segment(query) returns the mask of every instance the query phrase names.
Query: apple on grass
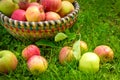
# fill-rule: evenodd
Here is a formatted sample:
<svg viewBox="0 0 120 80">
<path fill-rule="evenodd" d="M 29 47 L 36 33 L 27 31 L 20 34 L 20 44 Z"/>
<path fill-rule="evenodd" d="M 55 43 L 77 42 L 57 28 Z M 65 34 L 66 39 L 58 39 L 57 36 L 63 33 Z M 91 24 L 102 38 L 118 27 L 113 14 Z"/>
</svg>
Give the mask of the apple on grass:
<svg viewBox="0 0 120 80">
<path fill-rule="evenodd" d="M 32 6 L 28 7 L 25 14 L 27 21 L 33 22 L 32 21 L 36 22 L 45 20 L 45 13 L 43 9 L 42 4 L 41 6 L 37 7 L 39 6 Z"/>
<path fill-rule="evenodd" d="M 64 65 L 66 63 L 70 62 L 76 58 L 74 57 L 72 48 L 68 46 L 66 46 L 64 47 L 60 50 L 59 57 L 59 62 Z"/>
<path fill-rule="evenodd" d="M 22 50 L 22 57 L 26 60 L 27 60 L 31 57 L 35 55 L 40 55 L 40 50 L 36 45 L 30 44 L 32 45 L 29 45 Z"/>
<path fill-rule="evenodd" d="M 98 71 L 99 71 L 99 67 L 100 59 L 98 55 L 92 52 L 88 52 L 84 53 L 81 57 L 81 58 L 79 62 L 79 70 L 80 70 L 86 73 L 94 73 Z"/>
<path fill-rule="evenodd" d="M 32 74 L 37 74 L 42 73 L 46 71 L 48 67 L 48 62 L 47 61 L 44 57 L 37 55 L 35 55 L 31 57 L 27 62 L 28 69 L 29 69 Z"/>
<path fill-rule="evenodd" d="M 74 10 L 74 8 L 73 4 L 68 1 L 62 1 L 62 6 L 58 13 L 59 13 L 61 17 L 63 17 L 70 13 Z"/>
<path fill-rule="evenodd" d="M 86 42 L 81 40 L 80 41 L 80 49 L 82 54 L 83 54 L 88 51 L 88 46 Z"/>
<path fill-rule="evenodd" d="M 0 52 L 0 73 L 7 73 L 16 69 L 18 62 L 17 58 L 14 53 L 8 50 L 3 50 L 1 51 Z"/>
<path fill-rule="evenodd" d="M 51 11 L 47 12 L 45 14 L 45 20 L 57 20 L 61 18 L 59 14 L 55 12 Z"/>
<path fill-rule="evenodd" d="M 11 16 L 12 19 L 22 21 L 26 21 L 25 12 L 25 11 L 26 10 L 18 9 L 14 11 Z"/>
<path fill-rule="evenodd" d="M 94 54 L 95 53 L 101 58 L 101 62 L 105 62 L 112 61 L 114 56 L 114 52 L 113 51 L 109 46 L 105 45 L 101 45 L 97 46 L 94 50 Z"/>
<path fill-rule="evenodd" d="M 58 12 L 61 8 L 61 4 L 62 6 L 61 2 L 63 1 L 59 0 L 40 0 L 39 3 L 42 4 L 45 10 L 45 11 L 49 11 Z"/>
</svg>

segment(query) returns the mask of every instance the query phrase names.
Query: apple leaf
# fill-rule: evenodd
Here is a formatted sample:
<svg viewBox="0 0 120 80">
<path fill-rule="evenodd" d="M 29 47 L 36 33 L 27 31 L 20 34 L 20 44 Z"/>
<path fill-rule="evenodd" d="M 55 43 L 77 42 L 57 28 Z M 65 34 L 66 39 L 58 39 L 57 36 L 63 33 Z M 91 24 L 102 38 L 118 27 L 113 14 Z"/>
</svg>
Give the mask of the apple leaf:
<svg viewBox="0 0 120 80">
<path fill-rule="evenodd" d="M 73 47 L 73 53 L 77 61 L 78 60 L 79 60 L 81 56 L 80 45 L 80 39 L 78 40 L 74 43 L 72 49 Z"/>
<path fill-rule="evenodd" d="M 42 40 L 42 39 L 38 41 L 34 44 L 36 44 L 40 46 L 47 46 L 52 47 L 56 47 L 54 43 L 48 40 Z"/>
<path fill-rule="evenodd" d="M 65 34 L 61 32 L 57 34 L 56 33 L 55 40 L 56 42 L 66 39 L 68 36 Z"/>
</svg>

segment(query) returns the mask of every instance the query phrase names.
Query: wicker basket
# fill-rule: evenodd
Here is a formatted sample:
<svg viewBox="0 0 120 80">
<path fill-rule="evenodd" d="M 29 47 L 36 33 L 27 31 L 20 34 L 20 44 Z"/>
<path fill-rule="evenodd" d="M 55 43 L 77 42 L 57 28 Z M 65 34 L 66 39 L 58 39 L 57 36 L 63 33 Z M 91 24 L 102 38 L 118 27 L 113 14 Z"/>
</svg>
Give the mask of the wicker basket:
<svg viewBox="0 0 120 80">
<path fill-rule="evenodd" d="M 67 29 L 71 27 L 72 27 L 72 26 L 75 22 L 76 21 L 79 10 L 79 5 L 77 1 L 76 0 L 73 4 L 75 8 L 75 10 L 63 18 L 62 18 L 58 20 L 43 21 L 39 22 L 34 22 L 20 21 L 14 20 L 6 16 L 0 12 L 0 22 L 2 25 L 3 26 L 4 26 L 7 31 L 16 38 L 22 40 L 29 40 L 34 41 L 39 39 L 42 38 L 52 37 L 55 36 L 56 33 L 65 31 Z"/>
</svg>

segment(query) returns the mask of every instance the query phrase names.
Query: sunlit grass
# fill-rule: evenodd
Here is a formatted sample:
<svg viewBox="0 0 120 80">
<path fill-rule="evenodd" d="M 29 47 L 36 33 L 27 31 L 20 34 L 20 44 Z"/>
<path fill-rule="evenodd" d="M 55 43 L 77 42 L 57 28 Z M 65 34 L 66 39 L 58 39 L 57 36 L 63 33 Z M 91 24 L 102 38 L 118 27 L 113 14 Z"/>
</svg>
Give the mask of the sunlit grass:
<svg viewBox="0 0 120 80">
<path fill-rule="evenodd" d="M 8 74 L 0 74 L 0 80 L 119 80 L 120 78 L 120 53 L 120 18 L 119 14 L 120 14 L 117 10 L 118 8 L 120 11 L 120 8 L 116 6 L 113 6 L 118 2 L 120 1 L 114 0 L 78 0 L 80 5 L 80 10 L 79 15 L 77 21 L 74 25 L 70 30 L 65 32 L 65 33 L 69 35 L 69 38 L 60 42 L 55 42 L 54 39 L 50 39 L 49 41 L 55 44 L 56 47 L 44 47 L 35 42 L 34 43 L 28 42 L 24 42 L 24 43 L 18 40 L 13 37 L 1 26 L 0 27 L 0 50 L 6 49 L 9 50 L 13 51 L 16 55 L 19 61 L 19 63 L 17 68 L 15 71 Z M 58 55 L 61 48 L 62 47 L 66 45 L 67 45 L 71 46 L 74 41 L 75 40 L 76 40 L 79 33 L 81 34 L 81 40 L 83 40 L 87 42 L 89 49 L 88 51 L 93 51 L 94 48 L 99 45 L 104 44 L 110 46 L 113 50 L 115 54 L 114 59 L 113 61 L 109 63 L 105 63 L 100 65 L 100 69 L 97 73 L 93 74 L 87 74 L 82 72 L 78 70 L 78 62 L 73 62 L 64 66 L 61 65 L 58 60 Z M 47 71 L 41 74 L 37 75 L 32 75 L 27 68 L 26 62 L 21 56 L 21 52 L 23 48 L 30 44 L 34 44 L 38 45 L 41 50 L 41 55 L 45 57 L 48 61 L 49 65 Z"/>
</svg>

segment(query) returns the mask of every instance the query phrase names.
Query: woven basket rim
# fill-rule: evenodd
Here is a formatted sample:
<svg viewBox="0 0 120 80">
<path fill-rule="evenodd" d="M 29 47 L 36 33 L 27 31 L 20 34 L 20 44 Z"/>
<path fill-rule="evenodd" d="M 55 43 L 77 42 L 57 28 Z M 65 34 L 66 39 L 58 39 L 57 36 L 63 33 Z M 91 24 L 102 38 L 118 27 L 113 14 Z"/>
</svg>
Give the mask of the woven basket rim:
<svg viewBox="0 0 120 80">
<path fill-rule="evenodd" d="M 80 8 L 80 7 L 77 1 L 74 1 L 73 4 L 75 8 L 76 9 L 64 17 L 61 18 L 57 20 L 52 20 L 44 21 L 34 22 L 30 21 L 32 22 L 27 21 L 23 21 L 15 20 L 11 18 L 10 18 L 2 13 L 1 11 L 0 14 L 0 19 L 4 21 L 5 20 L 6 20 L 19 23 L 32 24 L 30 23 L 35 24 L 41 24 L 49 22 L 63 22 L 64 24 L 64 20 L 67 19 L 68 21 L 68 19 L 73 17 L 73 16 L 77 14 Z"/>
</svg>

